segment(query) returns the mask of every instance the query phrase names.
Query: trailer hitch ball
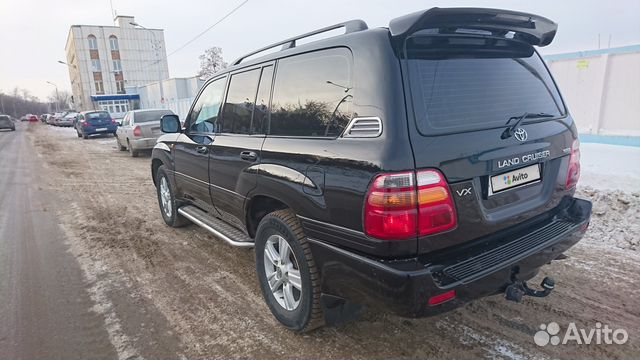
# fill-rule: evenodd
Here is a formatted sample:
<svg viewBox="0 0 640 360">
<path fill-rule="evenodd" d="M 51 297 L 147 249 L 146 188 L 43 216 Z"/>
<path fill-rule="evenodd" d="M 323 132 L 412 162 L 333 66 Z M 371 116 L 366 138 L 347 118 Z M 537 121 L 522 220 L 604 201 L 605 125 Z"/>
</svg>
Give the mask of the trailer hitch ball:
<svg viewBox="0 0 640 360">
<path fill-rule="evenodd" d="M 509 285 L 505 290 L 505 298 L 511 301 L 520 302 L 523 296 L 544 297 L 548 296 L 551 293 L 555 286 L 555 282 L 553 278 L 549 277 L 545 277 L 541 283 L 542 290 L 537 290 L 529 288 L 525 281 L 516 281 Z"/>
</svg>

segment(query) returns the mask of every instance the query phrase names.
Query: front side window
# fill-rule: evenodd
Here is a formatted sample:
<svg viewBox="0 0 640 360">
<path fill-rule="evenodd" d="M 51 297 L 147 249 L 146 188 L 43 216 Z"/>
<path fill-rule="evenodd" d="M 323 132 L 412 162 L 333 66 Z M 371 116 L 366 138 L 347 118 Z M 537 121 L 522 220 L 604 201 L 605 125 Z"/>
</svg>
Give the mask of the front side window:
<svg viewBox="0 0 640 360">
<path fill-rule="evenodd" d="M 211 82 L 204 88 L 189 115 L 187 120 L 189 125 L 189 132 L 194 133 L 209 133 L 216 132 L 215 128 L 222 102 L 226 81 L 226 77 Z"/>
<path fill-rule="evenodd" d="M 96 50 L 98 49 L 97 40 L 95 36 L 91 35 L 88 36 L 88 41 L 89 49 L 92 50 Z"/>
<path fill-rule="evenodd" d="M 418 36 L 407 40 L 407 56 L 408 78 L 415 118 L 420 132 L 425 135 L 434 135 L 503 127 L 510 117 L 516 117 L 526 113 L 544 113 L 559 117 L 565 112 L 559 93 L 541 59 L 531 46 L 504 40 L 487 43 L 487 39 L 477 38 L 452 38 L 446 41 L 441 37 Z"/>
<path fill-rule="evenodd" d="M 236 74 L 231 76 L 227 98 L 224 105 L 223 114 L 218 122 L 217 130 L 223 133 L 250 134 L 251 121 L 260 73 L 260 68 Z"/>
<path fill-rule="evenodd" d="M 279 60 L 274 84 L 269 135 L 305 137 L 336 137 L 341 134 L 351 117 L 352 90 L 351 79 L 351 54 L 347 49 L 338 48 L 308 53 Z"/>
<path fill-rule="evenodd" d="M 112 35 L 112 36 L 109 37 L 110 49 L 113 51 L 118 51 L 119 49 L 118 41 L 117 37 L 116 37 Z"/>
</svg>

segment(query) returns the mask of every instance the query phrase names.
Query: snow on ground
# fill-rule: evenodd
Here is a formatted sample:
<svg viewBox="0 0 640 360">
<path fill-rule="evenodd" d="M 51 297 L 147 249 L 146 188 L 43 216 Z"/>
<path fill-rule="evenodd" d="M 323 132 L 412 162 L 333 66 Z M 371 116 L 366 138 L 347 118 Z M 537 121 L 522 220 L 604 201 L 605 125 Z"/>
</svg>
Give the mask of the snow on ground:
<svg viewBox="0 0 640 360">
<path fill-rule="evenodd" d="M 640 251 L 640 147 L 634 147 L 589 143 L 581 145 L 581 175 L 578 187 L 577 197 L 589 199 L 593 204 L 593 209 L 590 227 L 583 241 L 592 245 L 608 247 L 612 246 L 626 250 Z"/>
<path fill-rule="evenodd" d="M 612 191 L 619 190 L 625 192 L 637 193 L 640 192 L 640 147 L 621 146 L 604 144 L 590 143 L 584 143 L 580 145 L 581 157 L 581 177 L 579 183 L 582 186 L 587 186 L 599 190 L 607 190 Z"/>
</svg>

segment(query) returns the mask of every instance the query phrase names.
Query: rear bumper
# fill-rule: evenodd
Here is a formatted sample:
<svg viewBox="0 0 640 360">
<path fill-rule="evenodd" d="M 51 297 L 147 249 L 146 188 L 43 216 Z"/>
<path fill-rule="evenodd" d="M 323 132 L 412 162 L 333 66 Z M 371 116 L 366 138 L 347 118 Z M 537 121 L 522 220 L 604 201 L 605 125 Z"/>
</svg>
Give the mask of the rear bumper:
<svg viewBox="0 0 640 360">
<path fill-rule="evenodd" d="M 133 149 L 138 150 L 149 150 L 153 149 L 157 142 L 157 138 L 144 138 L 140 139 L 136 139 L 130 140 L 130 144 Z"/>
<path fill-rule="evenodd" d="M 82 132 L 87 135 L 99 134 L 110 133 L 114 133 L 117 131 L 117 127 L 118 126 L 109 124 L 110 125 L 98 126 L 82 126 Z"/>
<path fill-rule="evenodd" d="M 401 316 L 412 317 L 430 316 L 451 310 L 475 299 L 502 292 L 515 279 L 525 281 L 534 277 L 543 265 L 555 259 L 581 239 L 589 223 L 591 212 L 591 202 L 573 198 L 565 198 L 559 207 L 550 212 L 512 228 L 455 248 L 409 259 L 395 260 L 386 260 L 361 255 L 312 239 L 310 243 L 313 255 L 321 274 L 323 293 L 344 298 L 376 308 L 386 309 Z M 451 290 L 456 290 L 456 298 L 436 306 L 428 306 L 428 298 Z"/>
</svg>

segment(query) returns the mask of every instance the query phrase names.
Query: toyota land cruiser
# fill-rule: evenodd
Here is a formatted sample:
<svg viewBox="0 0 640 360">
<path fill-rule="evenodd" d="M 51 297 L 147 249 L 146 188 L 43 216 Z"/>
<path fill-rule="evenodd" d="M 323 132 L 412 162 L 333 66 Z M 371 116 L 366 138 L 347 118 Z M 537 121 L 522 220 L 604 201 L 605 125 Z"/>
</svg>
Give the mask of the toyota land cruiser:
<svg viewBox="0 0 640 360">
<path fill-rule="evenodd" d="M 506 10 L 463 8 L 435 8 L 393 19 L 387 28 L 370 29 L 360 20 L 345 22 L 273 44 L 243 56 L 205 83 L 182 125 L 176 115 L 165 115 L 161 121 L 163 134 L 153 151 L 151 169 L 164 222 L 175 227 L 192 221 L 233 246 L 255 247 L 257 276 L 269 310 L 286 327 L 301 332 L 323 325 L 328 313 L 342 313 L 353 304 L 363 304 L 412 318 L 445 312 L 479 297 L 500 293 L 517 302 L 525 295 L 547 296 L 554 287 L 553 279 L 545 278 L 540 291 L 526 285 L 544 264 L 560 257 L 585 234 L 590 219 L 591 203 L 573 197 L 580 172 L 580 151 L 576 128 L 553 79 L 535 48 L 551 44 L 558 26 L 545 17 Z M 302 39 L 343 28 L 344 34 L 300 44 Z"/>
</svg>

